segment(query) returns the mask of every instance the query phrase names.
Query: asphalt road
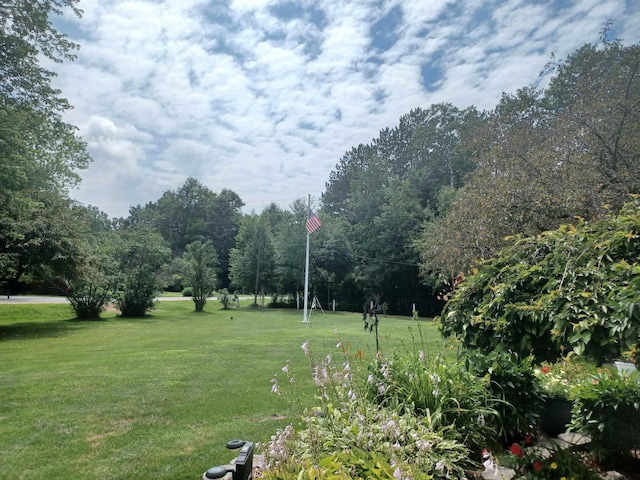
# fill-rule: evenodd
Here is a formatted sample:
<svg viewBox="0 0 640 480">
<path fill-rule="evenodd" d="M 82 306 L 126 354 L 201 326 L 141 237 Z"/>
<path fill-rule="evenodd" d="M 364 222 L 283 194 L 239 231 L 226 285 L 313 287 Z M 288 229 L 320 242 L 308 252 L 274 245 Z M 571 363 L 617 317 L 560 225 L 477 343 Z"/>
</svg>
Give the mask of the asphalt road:
<svg viewBox="0 0 640 480">
<path fill-rule="evenodd" d="M 0 296 L 0 304 L 27 304 L 50 303 L 68 303 L 66 297 L 58 296 L 23 295 L 10 296 L 8 300 L 5 294 L 4 296 Z M 178 301 L 191 300 L 191 297 L 173 296 L 166 297 L 161 297 L 156 300 L 164 301 Z M 210 297 L 209 300 L 217 300 L 217 297 Z"/>
</svg>

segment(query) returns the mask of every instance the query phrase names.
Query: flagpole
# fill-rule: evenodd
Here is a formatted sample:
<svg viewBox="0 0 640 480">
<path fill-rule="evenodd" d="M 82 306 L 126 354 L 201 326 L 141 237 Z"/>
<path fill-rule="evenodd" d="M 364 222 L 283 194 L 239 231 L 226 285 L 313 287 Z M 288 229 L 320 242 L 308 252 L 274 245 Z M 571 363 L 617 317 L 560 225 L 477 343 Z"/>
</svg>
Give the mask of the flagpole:
<svg viewBox="0 0 640 480">
<path fill-rule="evenodd" d="M 308 322 L 307 313 L 308 315 L 308 292 L 309 270 L 309 260 L 310 238 L 310 234 L 307 228 L 306 247 L 306 254 L 305 273 L 304 296 L 304 307 L 303 322 L 306 323 Z M 311 211 L 310 210 L 310 194 L 308 197 L 308 208 L 307 212 Z"/>
</svg>

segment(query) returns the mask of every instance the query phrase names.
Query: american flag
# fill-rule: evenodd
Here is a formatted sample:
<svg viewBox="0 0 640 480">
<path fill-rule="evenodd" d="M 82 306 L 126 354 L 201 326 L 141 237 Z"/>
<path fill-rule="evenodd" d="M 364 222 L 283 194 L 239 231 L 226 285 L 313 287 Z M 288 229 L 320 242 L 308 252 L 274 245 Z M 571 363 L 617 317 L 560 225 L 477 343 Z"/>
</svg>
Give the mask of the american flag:
<svg viewBox="0 0 640 480">
<path fill-rule="evenodd" d="M 315 213 L 314 214 L 310 209 L 308 212 L 308 217 L 306 223 L 306 228 L 307 232 L 311 234 L 312 233 L 316 231 L 322 224 L 322 223 Z"/>
</svg>

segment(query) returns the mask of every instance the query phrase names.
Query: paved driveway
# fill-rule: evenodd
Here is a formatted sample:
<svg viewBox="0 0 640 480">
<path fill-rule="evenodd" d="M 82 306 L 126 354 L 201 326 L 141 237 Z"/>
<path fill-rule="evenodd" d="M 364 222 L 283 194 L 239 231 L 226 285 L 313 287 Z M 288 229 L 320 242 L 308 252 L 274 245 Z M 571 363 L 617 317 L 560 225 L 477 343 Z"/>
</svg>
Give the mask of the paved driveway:
<svg viewBox="0 0 640 480">
<path fill-rule="evenodd" d="M 8 300 L 5 294 L 0 297 L 0 304 L 26 304 L 49 303 L 68 303 L 66 297 L 60 296 L 28 295 L 21 295 L 11 296 Z M 175 296 L 169 296 L 165 297 L 160 297 L 156 300 L 167 301 L 178 301 L 191 300 L 191 297 Z M 213 301 L 217 301 L 217 296 L 209 297 L 208 300 Z M 254 298 L 251 296 L 240 296 L 241 299 Z"/>
<path fill-rule="evenodd" d="M 62 296 L 51 296 L 23 295 L 11 296 L 8 300 L 5 294 L 4 296 L 0 296 L 0 304 L 26 304 L 49 303 L 68 303 L 67 298 Z M 174 297 L 162 297 L 157 300 L 172 301 L 191 300 L 191 297 L 185 297 L 178 296 Z M 212 296 L 210 300 L 216 300 Z"/>
</svg>

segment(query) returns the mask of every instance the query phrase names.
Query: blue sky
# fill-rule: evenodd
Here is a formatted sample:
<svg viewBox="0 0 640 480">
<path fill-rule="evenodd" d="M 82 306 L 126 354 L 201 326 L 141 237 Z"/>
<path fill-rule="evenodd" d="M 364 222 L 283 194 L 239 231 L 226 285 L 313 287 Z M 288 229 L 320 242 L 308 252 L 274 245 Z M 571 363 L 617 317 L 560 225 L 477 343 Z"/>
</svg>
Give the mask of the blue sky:
<svg viewBox="0 0 640 480">
<path fill-rule="evenodd" d="M 597 42 L 603 23 L 613 20 L 613 35 L 629 45 L 640 41 L 640 3 L 636 0 L 484 0 L 323 1 L 227 0 L 83 0 L 83 19 L 68 15 L 54 24 L 81 45 L 76 62 L 47 66 L 58 73 L 55 83 L 75 107 L 65 118 L 78 127 L 94 160 L 72 197 L 102 209 L 111 216 L 126 216 L 130 206 L 157 200 L 165 190 L 177 189 L 191 175 L 216 193 L 226 187 L 241 195 L 248 213 L 275 202 L 284 208 L 309 194 L 318 199 L 342 154 L 361 143 L 370 143 L 383 128 L 397 125 L 399 117 L 412 109 L 442 102 L 491 110 L 503 93 L 540 81 L 539 73 L 553 52 L 559 60 L 586 42 Z"/>
</svg>

